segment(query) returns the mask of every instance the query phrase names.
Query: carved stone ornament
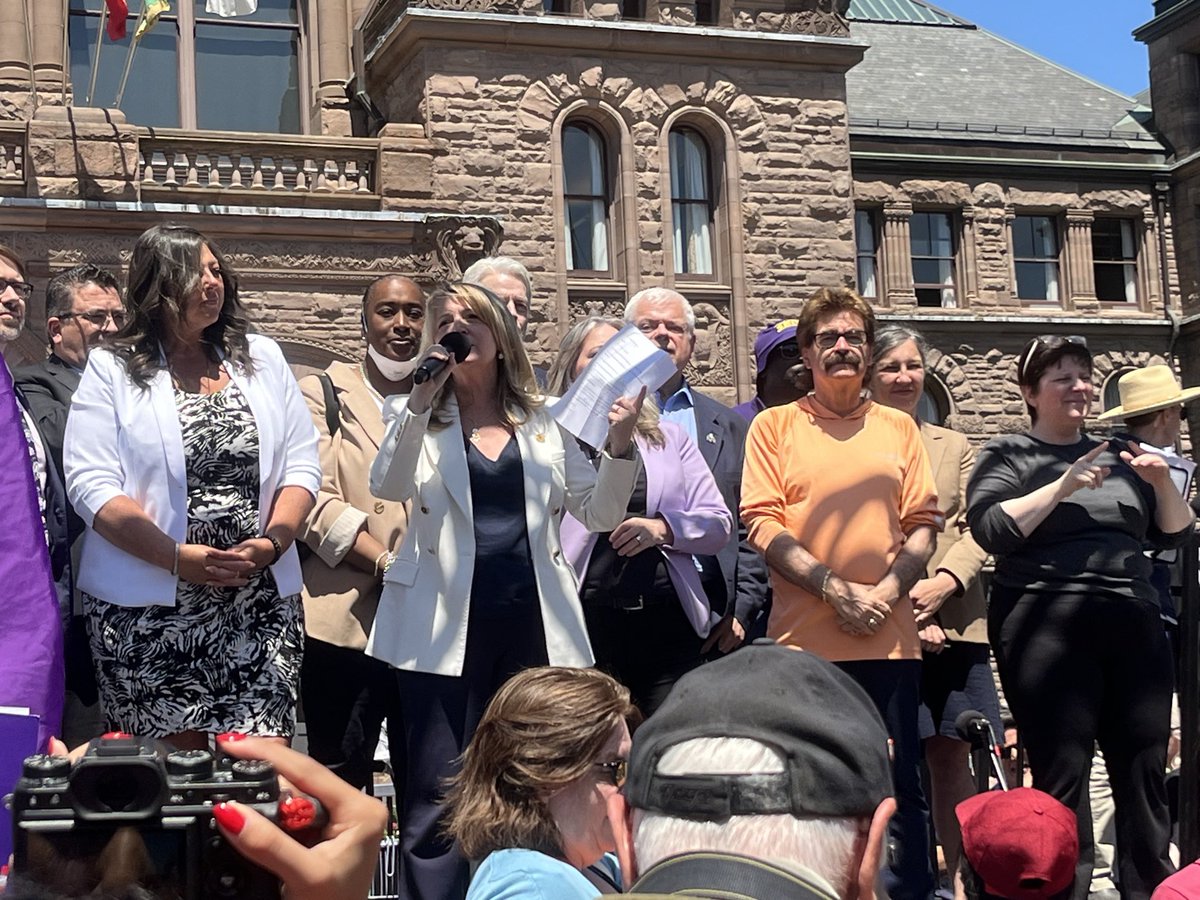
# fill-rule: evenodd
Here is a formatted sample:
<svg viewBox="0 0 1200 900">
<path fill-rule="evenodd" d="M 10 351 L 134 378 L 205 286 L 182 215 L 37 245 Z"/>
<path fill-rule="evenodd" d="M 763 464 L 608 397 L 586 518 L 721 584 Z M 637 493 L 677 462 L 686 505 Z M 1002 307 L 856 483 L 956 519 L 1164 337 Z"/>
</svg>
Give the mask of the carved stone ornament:
<svg viewBox="0 0 1200 900">
<path fill-rule="evenodd" d="M 685 373 L 690 384 L 705 387 L 726 387 L 734 384 L 731 318 L 728 301 L 711 301 L 706 300 L 693 303 L 696 322 L 696 342 L 691 361 Z"/>
<path fill-rule="evenodd" d="M 432 243 L 445 278 L 451 281 L 457 281 L 468 267 L 481 258 L 495 255 L 503 236 L 503 229 L 493 217 L 444 216 L 428 220 L 424 225 L 425 239 Z"/>
<path fill-rule="evenodd" d="M 495 11 L 498 4 L 495 0 L 410 0 L 409 6 L 445 10 L 477 12 L 488 12 Z"/>
<path fill-rule="evenodd" d="M 845 37 L 851 33 L 846 16 L 850 0 L 783 0 L 781 5 L 758 5 L 735 8 L 734 22 L 735 27 L 782 33 L 815 35 L 825 37 Z"/>
</svg>

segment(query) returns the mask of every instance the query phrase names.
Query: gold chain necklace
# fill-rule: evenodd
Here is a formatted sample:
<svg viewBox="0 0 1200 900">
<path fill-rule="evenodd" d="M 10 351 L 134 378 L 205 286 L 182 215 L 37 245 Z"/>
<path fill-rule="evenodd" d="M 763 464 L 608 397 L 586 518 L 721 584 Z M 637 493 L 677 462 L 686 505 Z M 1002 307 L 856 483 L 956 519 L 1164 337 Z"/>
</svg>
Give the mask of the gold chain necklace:
<svg viewBox="0 0 1200 900">
<path fill-rule="evenodd" d="M 365 363 L 360 362 L 358 369 L 361 378 L 365 385 L 371 393 L 378 401 L 381 405 L 385 403 L 386 399 L 374 386 L 370 381 L 368 374 L 365 368 Z"/>
</svg>

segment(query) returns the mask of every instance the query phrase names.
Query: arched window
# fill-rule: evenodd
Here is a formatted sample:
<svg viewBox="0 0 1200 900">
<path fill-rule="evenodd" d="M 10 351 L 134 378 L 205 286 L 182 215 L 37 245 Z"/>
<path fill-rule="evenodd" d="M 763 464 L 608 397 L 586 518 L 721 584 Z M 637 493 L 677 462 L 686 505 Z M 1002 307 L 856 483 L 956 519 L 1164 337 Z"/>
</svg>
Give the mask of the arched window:
<svg viewBox="0 0 1200 900">
<path fill-rule="evenodd" d="M 927 370 L 924 386 L 924 390 L 917 406 L 917 415 L 920 420 L 935 425 L 942 425 L 952 410 L 949 392 L 939 378 Z"/>
<path fill-rule="evenodd" d="M 609 270 L 609 220 L 608 172 L 605 143 L 599 131 L 590 124 L 576 121 L 565 124 L 562 130 L 562 151 L 565 219 L 564 236 L 568 270 Z"/>
<path fill-rule="evenodd" d="M 678 274 L 714 275 L 713 245 L 714 215 L 710 152 L 708 144 L 702 135 L 694 129 L 682 127 L 671 130 L 669 137 L 669 155 L 673 229 L 674 271 Z"/>
</svg>

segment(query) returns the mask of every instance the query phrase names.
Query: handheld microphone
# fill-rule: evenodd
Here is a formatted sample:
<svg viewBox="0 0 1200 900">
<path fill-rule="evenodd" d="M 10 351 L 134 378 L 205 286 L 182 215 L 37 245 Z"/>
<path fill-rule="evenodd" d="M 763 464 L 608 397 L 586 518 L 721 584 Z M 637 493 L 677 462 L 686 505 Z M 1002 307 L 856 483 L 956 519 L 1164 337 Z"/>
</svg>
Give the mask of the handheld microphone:
<svg viewBox="0 0 1200 900">
<path fill-rule="evenodd" d="M 438 343 L 454 358 L 455 362 L 460 363 L 467 357 L 471 349 L 471 344 L 469 338 L 461 332 L 448 332 Z M 447 366 L 447 361 L 439 358 L 428 358 L 413 372 L 413 380 L 415 384 L 421 384 L 440 373 Z"/>
<path fill-rule="evenodd" d="M 998 742 L 990 721 L 986 716 L 977 710 L 967 709 L 958 715 L 955 721 L 955 730 L 962 740 L 972 745 L 973 750 L 986 754 L 990 762 L 990 766 L 1002 790 L 1008 790 L 1007 781 L 997 753 Z"/>
</svg>

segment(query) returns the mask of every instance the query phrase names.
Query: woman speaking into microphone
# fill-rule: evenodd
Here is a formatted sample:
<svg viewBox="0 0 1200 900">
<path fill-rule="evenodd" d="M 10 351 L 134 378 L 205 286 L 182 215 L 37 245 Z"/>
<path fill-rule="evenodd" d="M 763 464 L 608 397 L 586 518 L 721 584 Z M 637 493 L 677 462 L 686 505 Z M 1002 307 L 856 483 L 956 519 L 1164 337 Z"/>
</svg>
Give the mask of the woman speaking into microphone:
<svg viewBox="0 0 1200 900">
<path fill-rule="evenodd" d="M 565 509 L 593 532 L 611 531 L 622 522 L 639 469 L 632 436 L 643 398 L 620 400 L 610 408 L 607 446 L 597 469 L 543 407 L 530 364 L 511 316 L 496 297 L 480 286 L 459 284 L 436 291 L 429 299 L 419 371 L 422 379 L 409 396 L 390 399 L 383 410 L 387 432 L 371 472 L 371 492 L 384 499 L 411 502 L 410 526 L 402 546 L 388 568 L 367 652 L 396 667 L 405 720 L 409 767 L 401 834 L 405 897 L 423 900 L 463 897 L 468 883 L 467 864 L 440 829 L 440 793 L 496 689 L 520 669 L 534 665 L 589 666 L 593 661 L 573 573 L 561 550 L 559 524 Z"/>
</svg>

